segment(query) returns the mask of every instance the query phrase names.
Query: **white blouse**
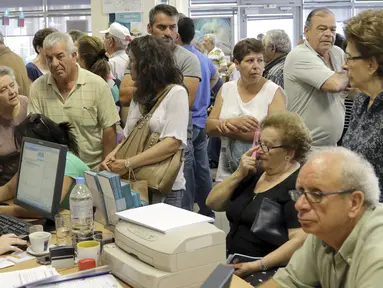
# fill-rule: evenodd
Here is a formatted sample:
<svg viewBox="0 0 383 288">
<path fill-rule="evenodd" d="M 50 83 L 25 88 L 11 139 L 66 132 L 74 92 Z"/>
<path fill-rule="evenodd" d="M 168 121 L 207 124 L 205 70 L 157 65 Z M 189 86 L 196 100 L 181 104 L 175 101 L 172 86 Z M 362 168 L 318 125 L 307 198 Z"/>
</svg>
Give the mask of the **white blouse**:
<svg viewBox="0 0 383 288">
<path fill-rule="evenodd" d="M 180 140 L 182 143 L 179 149 L 184 149 L 187 145 L 187 130 L 189 115 L 188 93 L 185 88 L 179 85 L 175 85 L 169 92 L 160 104 L 153 114 L 149 122 L 149 126 L 151 131 L 159 133 L 161 140 L 170 137 Z M 130 105 L 126 125 L 124 129 L 124 136 L 127 137 L 134 127 L 138 120 L 142 117 L 142 113 L 140 112 L 139 105 L 133 100 Z M 171 190 L 176 190 L 185 189 L 185 180 L 183 172 L 183 163 L 174 184 Z"/>
</svg>

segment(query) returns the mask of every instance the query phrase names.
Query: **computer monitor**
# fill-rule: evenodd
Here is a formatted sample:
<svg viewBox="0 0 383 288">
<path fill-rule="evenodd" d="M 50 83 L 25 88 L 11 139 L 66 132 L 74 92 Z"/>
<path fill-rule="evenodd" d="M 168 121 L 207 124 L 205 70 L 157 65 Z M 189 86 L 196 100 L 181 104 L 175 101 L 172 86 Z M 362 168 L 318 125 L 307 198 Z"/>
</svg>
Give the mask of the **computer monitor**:
<svg viewBox="0 0 383 288">
<path fill-rule="evenodd" d="M 58 213 L 61 198 L 64 175 L 66 160 L 67 146 L 31 138 L 24 137 L 21 151 L 16 194 L 14 203 L 26 209 L 34 211 L 46 218 L 54 220 L 54 216 Z"/>
</svg>

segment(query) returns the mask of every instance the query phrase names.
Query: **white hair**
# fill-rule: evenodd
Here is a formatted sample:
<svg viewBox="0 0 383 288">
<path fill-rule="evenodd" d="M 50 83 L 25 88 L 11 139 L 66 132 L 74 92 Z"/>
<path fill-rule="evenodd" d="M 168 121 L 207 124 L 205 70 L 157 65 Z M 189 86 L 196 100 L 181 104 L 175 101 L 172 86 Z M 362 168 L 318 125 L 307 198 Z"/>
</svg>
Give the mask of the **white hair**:
<svg viewBox="0 0 383 288">
<path fill-rule="evenodd" d="M 288 35 L 284 30 L 280 29 L 272 29 L 274 30 L 269 30 L 266 34 L 264 41 L 266 45 L 271 45 L 275 46 L 276 50 L 276 52 L 286 53 L 286 54 L 290 52 L 291 50 L 291 43 L 290 39 Z"/>
<path fill-rule="evenodd" d="M 76 48 L 71 37 L 68 33 L 56 32 L 50 34 L 44 39 L 43 43 L 43 47 L 44 49 L 48 49 L 53 48 L 56 44 L 61 42 L 65 44 L 66 51 L 70 54 L 74 53 L 76 50 Z"/>
<path fill-rule="evenodd" d="M 379 180 L 371 163 L 366 160 L 363 156 L 347 149 L 343 147 L 325 147 L 311 153 L 309 158 L 321 158 L 325 155 L 331 155 L 340 160 L 339 164 L 341 165 L 341 180 L 344 190 L 350 190 L 361 191 L 364 195 L 364 205 L 367 207 L 374 207 L 378 204 L 380 195 Z"/>
<path fill-rule="evenodd" d="M 115 44 L 115 49 L 118 50 L 124 50 L 126 49 L 128 45 L 124 44 L 122 39 L 119 38 L 110 34 L 109 38 L 112 38 L 114 40 Z"/>
<path fill-rule="evenodd" d="M 2 33 L 0 31 L 0 44 L 4 44 L 4 37 Z"/>
<path fill-rule="evenodd" d="M 216 36 L 213 34 L 206 34 L 204 37 L 204 39 L 208 40 L 213 46 L 216 46 Z"/>
<path fill-rule="evenodd" d="M 16 78 L 14 72 L 15 71 L 11 68 L 7 66 L 0 66 L 0 77 L 2 77 L 8 75 L 12 80 L 14 82 L 17 84 Z"/>
</svg>

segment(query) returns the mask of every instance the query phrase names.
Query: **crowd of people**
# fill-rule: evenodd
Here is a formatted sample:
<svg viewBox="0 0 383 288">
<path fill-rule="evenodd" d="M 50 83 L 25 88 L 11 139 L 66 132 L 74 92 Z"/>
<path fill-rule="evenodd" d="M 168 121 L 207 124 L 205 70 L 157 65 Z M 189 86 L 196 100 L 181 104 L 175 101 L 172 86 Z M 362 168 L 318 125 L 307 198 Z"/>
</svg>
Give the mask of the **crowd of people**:
<svg viewBox="0 0 383 288">
<path fill-rule="evenodd" d="M 76 178 L 88 170 L 108 170 L 124 177 L 131 172 L 150 165 L 158 165 L 181 151 L 184 157 L 167 194 L 151 192 L 149 204 L 162 202 L 192 211 L 196 201 L 200 214 L 215 217 L 215 211 L 225 211 L 231 226 L 227 238 L 227 255 L 237 253 L 261 258 L 252 262 L 232 263 L 236 274 L 245 278 L 264 271 L 280 268 L 263 287 L 378 287 L 383 279 L 382 208 L 378 201 L 383 202 L 383 133 L 383 10 L 364 11 L 345 22 L 345 39 L 337 38 L 335 15 L 327 8 L 315 8 L 307 17 L 304 30 L 305 39 L 294 47 L 285 31 L 278 29 L 268 31 L 263 37 L 242 39 L 234 46 L 231 64 L 226 59 L 213 34 L 206 34 L 200 43 L 194 43 L 195 29 L 192 19 L 179 14 L 174 6 L 159 4 L 149 12 L 148 35 L 134 38 L 125 26 L 115 23 L 102 32 L 103 39 L 76 31 L 66 33 L 47 28 L 38 31 L 32 42 L 38 57 L 25 66 L 20 57 L 5 46 L 4 37 L 0 35 L 0 202 L 11 200 L 15 196 L 20 149 L 23 137 L 31 137 L 68 146 L 61 200 L 61 208 L 69 209 L 68 199 Z M 146 118 L 150 133 L 158 135 L 158 141 L 147 145 L 139 154 L 123 157 L 125 144 L 135 137 L 137 129 Z M 14 205 L 0 206 L 0 212 L 19 217 L 40 217 L 34 213 Z M 20 242 L 13 234 L 0 237 L 0 253 L 19 249 L 14 246 Z M 217 155 L 217 176 L 212 180 L 209 165 L 213 154 Z M 353 102 L 350 119 L 346 117 L 345 99 Z M 229 74 L 231 81 L 224 83 L 221 73 Z M 211 108 L 211 94 L 216 99 Z"/>
</svg>

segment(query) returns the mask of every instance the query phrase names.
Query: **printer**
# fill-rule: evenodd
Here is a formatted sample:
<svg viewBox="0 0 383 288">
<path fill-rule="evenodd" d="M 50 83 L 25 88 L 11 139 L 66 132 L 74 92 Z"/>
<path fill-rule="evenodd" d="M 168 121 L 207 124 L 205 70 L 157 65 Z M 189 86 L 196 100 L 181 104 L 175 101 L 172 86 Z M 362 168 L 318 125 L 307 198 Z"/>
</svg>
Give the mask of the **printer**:
<svg viewBox="0 0 383 288">
<path fill-rule="evenodd" d="M 135 288 L 199 288 L 217 266 L 222 263 L 226 263 L 226 248 L 225 233 L 213 225 L 205 222 L 186 226 L 163 233 L 120 219 L 115 228 L 115 243 L 104 245 L 102 253 L 102 261 L 110 266 L 113 274 Z"/>
</svg>

